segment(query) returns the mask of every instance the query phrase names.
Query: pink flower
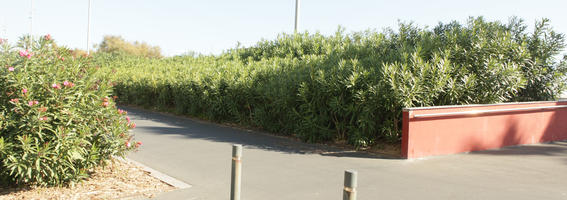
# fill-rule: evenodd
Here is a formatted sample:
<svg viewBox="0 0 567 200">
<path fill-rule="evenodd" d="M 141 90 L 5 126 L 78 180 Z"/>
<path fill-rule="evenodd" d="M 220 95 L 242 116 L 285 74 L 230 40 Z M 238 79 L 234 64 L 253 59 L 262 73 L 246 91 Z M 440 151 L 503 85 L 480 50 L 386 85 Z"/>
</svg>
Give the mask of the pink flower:
<svg viewBox="0 0 567 200">
<path fill-rule="evenodd" d="M 126 147 L 129 148 L 131 147 L 131 145 L 129 141 L 126 141 L 125 144 Z"/>
<path fill-rule="evenodd" d="M 33 54 L 27 50 L 23 51 L 25 50 L 20 50 L 19 53 L 20 56 L 23 57 L 27 57 L 29 60 Z"/>
<path fill-rule="evenodd" d="M 29 91 L 28 90 L 24 88 L 23 90 L 22 88 L 22 93 L 25 94 Z"/>
<path fill-rule="evenodd" d="M 102 105 L 103 107 L 107 107 L 109 104 L 109 102 L 103 102 Z"/>
<path fill-rule="evenodd" d="M 38 104 L 38 101 L 28 101 L 28 105 L 31 106 Z"/>
<path fill-rule="evenodd" d="M 131 123 L 130 126 L 130 128 L 134 129 L 136 126 L 136 124 L 135 123 Z"/>
<path fill-rule="evenodd" d="M 14 67 L 8 67 L 8 71 L 13 72 L 15 70 Z"/>
<path fill-rule="evenodd" d="M 48 119 L 48 117 L 44 116 L 42 117 L 40 117 L 39 120 L 42 121 L 47 121 Z"/>
<path fill-rule="evenodd" d="M 47 40 L 51 40 L 51 36 L 52 35 L 48 34 L 44 36 L 44 39 Z"/>
<path fill-rule="evenodd" d="M 124 112 L 123 110 L 119 109 L 118 108 L 118 113 L 121 114 L 125 113 Z"/>
<path fill-rule="evenodd" d="M 10 102 L 17 103 L 19 102 L 19 99 L 17 98 L 13 98 L 15 99 L 11 99 Z"/>
<path fill-rule="evenodd" d="M 127 117 L 126 115 L 126 119 L 129 124 L 131 121 L 128 115 Z"/>
<path fill-rule="evenodd" d="M 61 89 L 60 85 L 55 83 L 54 82 L 51 86 L 53 87 L 51 88 L 57 89 Z"/>
<path fill-rule="evenodd" d="M 67 81 L 64 81 L 63 84 L 65 87 L 70 87 L 68 88 L 75 86 L 75 84 L 71 82 Z"/>
<path fill-rule="evenodd" d="M 0 38 L 0 45 L 7 41 L 7 39 Z"/>
<path fill-rule="evenodd" d="M 137 148 L 143 144 L 141 143 L 143 142 L 140 141 L 136 142 L 136 146 L 135 144 L 136 148 Z"/>
</svg>

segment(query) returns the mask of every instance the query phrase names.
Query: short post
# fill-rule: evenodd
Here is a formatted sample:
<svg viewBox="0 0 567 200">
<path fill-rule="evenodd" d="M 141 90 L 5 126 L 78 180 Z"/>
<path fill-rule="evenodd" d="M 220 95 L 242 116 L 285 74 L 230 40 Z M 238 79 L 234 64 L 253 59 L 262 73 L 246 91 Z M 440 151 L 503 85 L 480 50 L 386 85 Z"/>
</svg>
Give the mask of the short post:
<svg viewBox="0 0 567 200">
<path fill-rule="evenodd" d="M 238 144 L 234 144 L 232 148 L 232 164 L 231 185 L 231 190 L 230 199 L 233 200 L 240 200 L 241 186 L 241 169 L 242 161 L 241 163 L 242 149 L 242 145 Z"/>
<path fill-rule="evenodd" d="M 343 200 L 356 200 L 357 193 L 356 189 L 357 185 L 357 172 L 353 170 L 346 170 L 345 172 L 344 179 L 344 183 Z"/>
</svg>

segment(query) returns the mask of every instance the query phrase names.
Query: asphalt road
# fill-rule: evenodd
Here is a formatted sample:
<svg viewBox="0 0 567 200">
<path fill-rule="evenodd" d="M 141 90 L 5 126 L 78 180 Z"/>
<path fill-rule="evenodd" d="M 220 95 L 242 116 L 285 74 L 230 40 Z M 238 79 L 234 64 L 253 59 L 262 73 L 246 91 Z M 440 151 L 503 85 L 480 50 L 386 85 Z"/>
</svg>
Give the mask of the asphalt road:
<svg viewBox="0 0 567 200">
<path fill-rule="evenodd" d="M 138 127 L 134 130 L 136 139 L 144 143 L 139 152 L 131 153 L 128 157 L 163 173 L 192 185 L 192 187 L 159 195 L 156 199 L 229 199 L 230 188 L 231 144 L 240 144 L 244 146 L 243 154 L 242 199 L 250 200 L 279 199 L 291 200 L 304 199 L 341 199 L 342 195 L 344 170 L 351 169 L 358 171 L 358 200 L 396 199 L 567 199 L 567 142 L 558 142 L 547 144 L 512 147 L 496 150 L 436 157 L 418 160 L 390 159 L 363 153 L 343 150 L 319 145 L 308 144 L 256 132 L 236 129 L 167 114 L 162 114 L 131 108 L 125 108 Z"/>
</svg>

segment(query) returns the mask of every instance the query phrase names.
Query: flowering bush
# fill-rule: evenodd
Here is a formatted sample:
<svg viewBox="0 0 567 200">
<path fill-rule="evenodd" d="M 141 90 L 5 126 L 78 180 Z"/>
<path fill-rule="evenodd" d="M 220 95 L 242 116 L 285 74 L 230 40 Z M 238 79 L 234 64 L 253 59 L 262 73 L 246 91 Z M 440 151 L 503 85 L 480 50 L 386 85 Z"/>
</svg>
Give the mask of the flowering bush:
<svg viewBox="0 0 567 200">
<path fill-rule="evenodd" d="M 13 47 L 5 43 L 0 46 L 0 182 L 11 184 L 62 185 L 88 177 L 88 171 L 114 155 L 121 156 L 128 150 L 132 150 L 142 144 L 132 141 L 132 134 L 127 130 L 136 126 L 126 117 L 126 112 L 116 109 L 113 100 L 108 97 L 111 87 L 108 83 L 93 76 L 97 68 L 90 65 L 89 57 L 70 58 L 68 49 L 57 47 L 49 35 L 48 35 L 26 46 Z"/>
<path fill-rule="evenodd" d="M 567 56 L 559 61 L 559 55 L 566 45 L 564 35 L 554 32 L 547 20 L 539 21 L 529 33 L 528 26 L 517 18 L 513 18 L 507 23 L 486 20 L 479 17 L 470 19 L 465 23 L 452 22 L 440 24 L 431 28 L 424 28 L 411 24 L 400 24 L 396 30 L 354 32 L 349 34 L 340 29 L 332 36 L 305 33 L 288 35 L 284 34 L 273 40 L 264 40 L 251 47 L 233 49 L 217 56 L 181 56 L 158 59 L 111 54 L 99 52 L 94 57 L 106 73 L 98 73 L 110 77 L 116 84 L 114 91 L 122 103 L 145 106 L 216 121 L 221 121 L 260 128 L 270 132 L 292 135 L 311 142 L 344 141 L 359 148 L 383 142 L 399 143 L 401 138 L 402 108 L 428 106 L 499 103 L 499 102 L 553 100 L 567 88 Z"/>
</svg>

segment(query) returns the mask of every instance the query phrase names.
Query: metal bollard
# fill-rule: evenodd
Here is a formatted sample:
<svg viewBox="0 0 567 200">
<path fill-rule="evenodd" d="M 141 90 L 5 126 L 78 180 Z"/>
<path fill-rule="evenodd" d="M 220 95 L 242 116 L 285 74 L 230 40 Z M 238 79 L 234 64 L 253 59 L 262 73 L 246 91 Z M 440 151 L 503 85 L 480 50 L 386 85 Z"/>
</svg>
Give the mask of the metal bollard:
<svg viewBox="0 0 567 200">
<path fill-rule="evenodd" d="M 353 170 L 346 170 L 345 172 L 344 179 L 344 183 L 343 200 L 356 200 L 357 193 L 356 189 L 357 185 L 357 172 Z"/>
<path fill-rule="evenodd" d="M 234 144 L 232 148 L 232 164 L 231 185 L 231 190 L 230 199 L 233 200 L 240 200 L 241 186 L 241 169 L 242 161 L 241 163 L 242 149 L 242 145 L 236 144 Z"/>
</svg>

